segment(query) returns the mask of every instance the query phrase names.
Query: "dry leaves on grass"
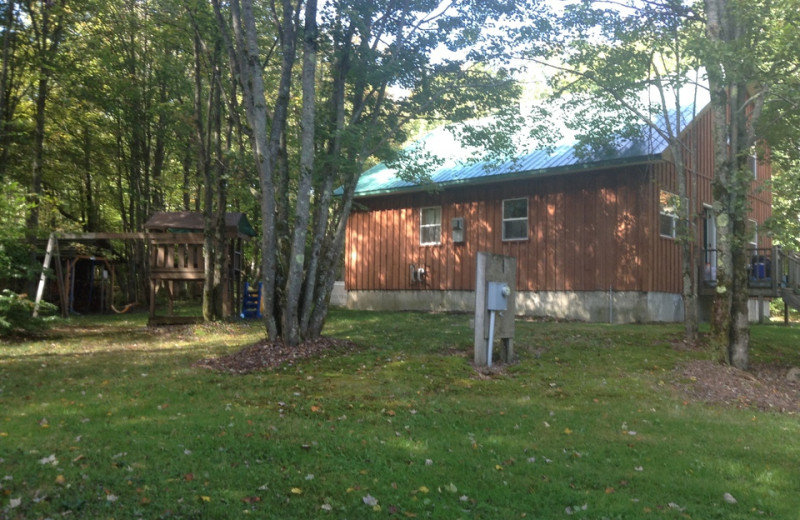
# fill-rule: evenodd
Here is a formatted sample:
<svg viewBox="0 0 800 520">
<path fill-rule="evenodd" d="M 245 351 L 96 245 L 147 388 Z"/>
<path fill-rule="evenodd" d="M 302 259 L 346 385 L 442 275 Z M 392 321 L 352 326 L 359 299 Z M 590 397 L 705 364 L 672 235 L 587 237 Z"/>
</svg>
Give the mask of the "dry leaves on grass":
<svg viewBox="0 0 800 520">
<path fill-rule="evenodd" d="M 200 367 L 236 374 L 245 374 L 260 370 L 277 368 L 284 365 L 292 365 L 297 361 L 317 357 L 324 357 L 327 353 L 335 351 L 340 352 L 355 349 L 355 344 L 349 341 L 322 337 L 313 340 L 309 340 L 295 346 L 288 346 L 281 342 L 260 342 L 245 348 L 233 354 L 216 358 L 209 358 L 198 361 L 193 365 Z"/>
<path fill-rule="evenodd" d="M 787 378 L 788 367 L 769 364 L 754 364 L 749 371 L 739 370 L 733 367 L 710 361 L 695 361 L 678 366 L 676 372 L 681 380 L 675 385 L 691 399 L 708 403 L 720 404 L 742 408 L 753 408 L 766 411 L 793 413 L 800 412 L 800 382 Z"/>
</svg>

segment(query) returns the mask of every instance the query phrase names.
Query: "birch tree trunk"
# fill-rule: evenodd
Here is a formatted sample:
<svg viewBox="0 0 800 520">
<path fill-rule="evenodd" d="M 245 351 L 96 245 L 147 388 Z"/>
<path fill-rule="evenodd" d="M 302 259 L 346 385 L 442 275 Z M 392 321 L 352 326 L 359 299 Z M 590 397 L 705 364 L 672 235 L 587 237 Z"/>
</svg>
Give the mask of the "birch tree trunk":
<svg viewBox="0 0 800 520">
<path fill-rule="evenodd" d="M 240 68 L 240 82 L 243 88 L 244 105 L 251 131 L 251 141 L 256 167 L 260 177 L 262 241 L 261 245 L 264 319 L 268 337 L 272 340 L 278 339 L 279 331 L 275 317 L 276 311 L 275 290 L 276 256 L 274 175 L 281 137 L 287 121 L 293 67 L 296 57 L 294 10 L 290 0 L 282 0 L 280 18 L 280 42 L 282 53 L 280 79 L 271 124 L 268 126 L 268 115 L 258 42 L 258 37 L 251 0 L 232 0 L 230 6 Z"/>
<path fill-rule="evenodd" d="M 314 165 L 315 89 L 317 46 L 317 0 L 307 0 L 305 12 L 305 25 L 303 39 L 302 92 L 300 168 L 298 181 L 292 246 L 288 261 L 288 271 L 286 291 L 286 302 L 283 312 L 283 320 L 284 340 L 291 345 L 295 345 L 301 340 L 299 327 L 300 297 L 304 281 L 306 240 L 310 218 L 310 202 Z M 312 278 L 313 273 L 309 273 L 307 277 Z"/>
</svg>

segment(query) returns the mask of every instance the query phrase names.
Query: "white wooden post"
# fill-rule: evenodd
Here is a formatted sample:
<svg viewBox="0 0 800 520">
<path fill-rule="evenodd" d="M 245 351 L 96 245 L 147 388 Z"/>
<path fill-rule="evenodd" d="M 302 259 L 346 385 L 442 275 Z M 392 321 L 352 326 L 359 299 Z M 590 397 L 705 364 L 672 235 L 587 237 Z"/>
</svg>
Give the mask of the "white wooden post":
<svg viewBox="0 0 800 520">
<path fill-rule="evenodd" d="M 41 275 L 37 290 L 34 306 L 33 313 L 34 318 L 38 317 L 41 300 L 42 299 L 46 282 L 46 272 L 49 268 L 53 252 L 57 245 L 57 239 L 55 233 L 51 233 L 48 242 Z"/>
</svg>

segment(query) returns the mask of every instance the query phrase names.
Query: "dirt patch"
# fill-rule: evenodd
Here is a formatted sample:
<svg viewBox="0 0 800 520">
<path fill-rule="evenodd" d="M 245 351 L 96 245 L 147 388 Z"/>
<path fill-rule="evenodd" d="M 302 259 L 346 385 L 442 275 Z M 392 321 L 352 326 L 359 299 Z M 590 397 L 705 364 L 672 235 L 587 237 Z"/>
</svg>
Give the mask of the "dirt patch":
<svg viewBox="0 0 800 520">
<path fill-rule="evenodd" d="M 749 371 L 744 371 L 712 361 L 692 361 L 676 367 L 676 374 L 679 380 L 675 385 L 688 399 L 701 402 L 792 414 L 800 412 L 800 381 L 786 376 L 792 368 L 784 366 L 769 364 L 754 364 Z"/>
<path fill-rule="evenodd" d="M 204 359 L 194 363 L 194 366 L 235 374 L 245 374 L 260 370 L 273 369 L 286 365 L 291 366 L 298 361 L 313 358 L 322 358 L 331 353 L 339 353 L 356 349 L 356 345 L 349 341 L 322 337 L 307 341 L 295 346 L 288 346 L 281 342 L 260 342 L 245 348 L 231 355 Z"/>
</svg>

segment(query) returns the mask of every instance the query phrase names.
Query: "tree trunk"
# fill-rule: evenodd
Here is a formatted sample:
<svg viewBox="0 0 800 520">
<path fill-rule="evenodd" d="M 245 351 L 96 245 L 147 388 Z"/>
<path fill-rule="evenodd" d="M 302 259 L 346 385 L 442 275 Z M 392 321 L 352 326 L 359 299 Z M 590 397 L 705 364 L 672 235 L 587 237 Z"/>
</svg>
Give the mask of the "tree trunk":
<svg viewBox="0 0 800 520">
<path fill-rule="evenodd" d="M 261 247 L 263 284 L 262 289 L 265 324 L 268 336 L 272 341 L 278 338 L 278 330 L 275 318 L 275 274 L 276 270 L 275 205 L 273 176 L 281 139 L 288 115 L 292 74 L 296 51 L 293 8 L 289 0 L 282 0 L 281 25 L 281 42 L 282 58 L 280 79 L 275 102 L 271 127 L 267 130 L 268 115 L 265 99 L 265 90 L 258 44 L 258 36 L 251 0 L 231 0 L 231 7 L 234 32 L 238 48 L 236 53 L 240 60 L 240 82 L 243 88 L 244 103 L 248 121 L 252 131 L 251 141 L 255 162 L 260 177 L 262 241 Z"/>
<path fill-rule="evenodd" d="M 288 272 L 286 294 L 286 303 L 283 313 L 284 340 L 292 346 L 300 342 L 299 314 L 300 295 L 304 280 L 306 240 L 310 218 L 310 200 L 314 165 L 315 87 L 317 47 L 317 0 L 306 0 L 305 25 L 303 39 L 304 45 L 302 75 L 302 94 L 300 169 L 297 190 L 293 240 L 288 262 Z"/>
<path fill-rule="evenodd" d="M 9 75 L 9 71 L 11 67 L 11 40 L 13 31 L 15 2 L 12 0 L 7 0 L 4 22 L 2 53 L 2 62 L 0 70 L 0 182 L 4 181 L 8 152 L 8 126 L 11 121 L 12 117 L 8 100 L 8 91 L 10 82 Z"/>
<path fill-rule="evenodd" d="M 84 162 L 83 160 L 85 197 L 86 215 L 84 230 L 88 232 L 94 232 L 99 231 L 98 212 L 95 201 L 94 194 L 94 188 L 92 180 L 91 165 L 91 154 L 92 150 L 91 131 L 88 123 L 84 123 L 83 128 L 83 150 Z"/>
</svg>

